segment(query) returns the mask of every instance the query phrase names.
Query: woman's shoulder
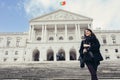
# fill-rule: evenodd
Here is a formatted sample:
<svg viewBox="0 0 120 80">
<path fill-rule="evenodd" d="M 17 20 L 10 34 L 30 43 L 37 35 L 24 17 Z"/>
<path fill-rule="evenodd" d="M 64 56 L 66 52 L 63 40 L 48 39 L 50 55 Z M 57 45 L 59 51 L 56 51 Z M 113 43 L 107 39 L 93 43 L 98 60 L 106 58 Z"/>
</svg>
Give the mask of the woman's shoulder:
<svg viewBox="0 0 120 80">
<path fill-rule="evenodd" d="M 94 36 L 92 36 L 88 39 L 90 39 L 90 41 L 98 41 L 98 39 Z"/>
</svg>

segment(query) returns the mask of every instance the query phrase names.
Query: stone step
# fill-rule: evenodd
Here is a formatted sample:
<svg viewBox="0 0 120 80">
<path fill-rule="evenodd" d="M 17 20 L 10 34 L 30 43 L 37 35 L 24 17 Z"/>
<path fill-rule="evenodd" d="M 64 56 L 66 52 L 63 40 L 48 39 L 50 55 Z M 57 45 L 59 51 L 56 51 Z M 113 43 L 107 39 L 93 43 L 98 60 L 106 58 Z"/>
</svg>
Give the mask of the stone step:
<svg viewBox="0 0 120 80">
<path fill-rule="evenodd" d="M 21 63 L 17 64 L 19 63 L 12 64 L 14 63 L 6 64 L 0 64 L 0 80 L 4 79 L 13 80 L 11 79 L 16 80 L 14 79 L 19 80 L 68 80 L 66 79 L 71 80 L 89 80 L 90 78 L 90 74 L 87 68 L 88 67 L 86 67 L 82 69 L 79 66 L 79 62 L 75 61 L 77 62 L 52 62 L 36 63 Z M 98 70 L 98 74 L 99 80 L 108 80 L 112 79 L 113 80 L 118 80 L 116 79 L 120 80 L 120 63 L 118 63 L 115 61 L 109 61 L 105 62 L 103 61 L 99 67 Z"/>
<path fill-rule="evenodd" d="M 1 80 L 91 80 L 89 79 L 83 79 L 71 78 L 73 79 L 69 78 L 58 78 L 54 79 L 42 78 L 37 79 L 39 78 L 30 78 L 32 79 L 28 78 L 30 79 L 0 79 Z M 100 79 L 99 77 L 99 80 L 120 80 L 120 78 L 118 79 L 104 79 L 106 78 Z"/>
</svg>

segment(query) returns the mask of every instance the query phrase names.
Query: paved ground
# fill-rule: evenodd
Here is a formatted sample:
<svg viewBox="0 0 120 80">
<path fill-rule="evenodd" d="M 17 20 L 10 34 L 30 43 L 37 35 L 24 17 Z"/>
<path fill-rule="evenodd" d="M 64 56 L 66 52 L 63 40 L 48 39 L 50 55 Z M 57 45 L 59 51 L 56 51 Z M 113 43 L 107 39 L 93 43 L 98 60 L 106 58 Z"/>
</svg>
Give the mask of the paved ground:
<svg viewBox="0 0 120 80">
<path fill-rule="evenodd" d="M 86 67 L 83 69 L 82 70 L 79 66 L 79 62 L 78 61 L 66 62 L 62 62 L 58 61 L 60 62 L 46 62 L 38 63 L 40 62 L 32 63 L 34 62 L 28 63 L 10 63 L 4 64 L 6 63 L 0 63 L 0 80 L 90 80 L 90 75 L 88 69 Z M 106 62 L 102 62 L 98 69 L 98 74 L 99 80 L 120 80 L 120 65 L 119 61 L 104 61 Z"/>
</svg>

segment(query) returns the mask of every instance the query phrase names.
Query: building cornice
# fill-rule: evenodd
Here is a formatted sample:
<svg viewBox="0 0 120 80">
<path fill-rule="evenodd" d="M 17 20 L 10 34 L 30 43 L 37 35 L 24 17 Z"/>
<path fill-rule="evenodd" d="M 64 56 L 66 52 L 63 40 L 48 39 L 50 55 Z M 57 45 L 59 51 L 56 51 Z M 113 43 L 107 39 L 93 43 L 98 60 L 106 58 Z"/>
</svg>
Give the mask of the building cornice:
<svg viewBox="0 0 120 80">
<path fill-rule="evenodd" d="M 28 32 L 0 32 L 0 35 L 28 35 Z"/>
<path fill-rule="evenodd" d="M 50 20 L 48 21 L 53 21 L 58 20 L 56 21 L 66 20 L 64 21 L 68 20 L 72 20 L 70 19 L 75 20 L 82 20 L 80 21 L 85 20 L 89 21 L 87 20 L 92 21 L 93 21 L 93 19 L 82 15 L 78 14 L 68 11 L 60 9 L 60 10 L 55 11 L 41 16 L 34 18 L 29 21 L 30 23 L 36 21 L 45 21 L 43 20 L 47 21 Z M 63 16 L 64 14 L 60 16 L 58 15 L 60 14 L 56 15 L 55 14 L 60 12 L 64 12 L 69 14 L 65 15 L 64 19 L 63 17 L 61 20 L 61 16 Z M 70 17 L 68 18 L 69 17 L 65 18 L 67 16 L 68 16 Z M 75 18 L 76 16 L 77 18 L 78 19 Z M 74 16 L 72 17 L 73 14 Z M 72 18 L 74 17 L 75 19 Z M 69 16 L 70 14 L 71 16 Z M 57 19 L 56 17 L 57 15 Z M 46 19 L 46 17 L 47 17 L 47 18 Z M 51 19 L 51 17 L 52 17 L 52 18 Z M 83 18 L 80 18 L 81 17 Z M 59 18 L 60 18 L 60 19 L 59 20 Z"/>
<path fill-rule="evenodd" d="M 120 33 L 120 30 L 92 30 L 96 33 Z"/>
</svg>

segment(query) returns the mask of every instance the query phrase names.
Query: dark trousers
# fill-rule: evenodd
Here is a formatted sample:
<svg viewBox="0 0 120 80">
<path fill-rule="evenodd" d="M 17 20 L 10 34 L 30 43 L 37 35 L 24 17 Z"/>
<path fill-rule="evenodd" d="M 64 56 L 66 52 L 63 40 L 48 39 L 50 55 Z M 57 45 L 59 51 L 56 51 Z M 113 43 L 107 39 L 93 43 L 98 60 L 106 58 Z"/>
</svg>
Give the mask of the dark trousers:
<svg viewBox="0 0 120 80">
<path fill-rule="evenodd" d="M 97 75 L 97 69 L 98 65 L 93 62 L 86 62 L 86 64 L 88 68 L 91 75 L 91 80 L 98 80 Z"/>
</svg>

